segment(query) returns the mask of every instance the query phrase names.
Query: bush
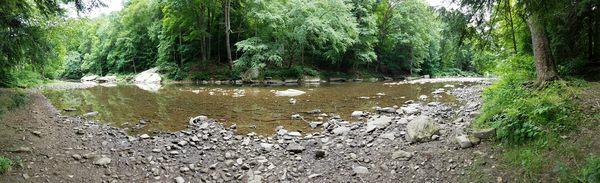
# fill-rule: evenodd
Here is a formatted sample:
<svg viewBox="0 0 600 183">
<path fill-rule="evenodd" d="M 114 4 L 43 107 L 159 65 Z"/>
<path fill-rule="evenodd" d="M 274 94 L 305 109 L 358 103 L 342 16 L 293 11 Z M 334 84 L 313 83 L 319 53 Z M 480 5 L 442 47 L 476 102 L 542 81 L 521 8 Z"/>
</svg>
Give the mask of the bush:
<svg viewBox="0 0 600 183">
<path fill-rule="evenodd" d="M 497 68 L 498 74 L 502 79 L 490 87 L 486 88 L 484 95 L 485 102 L 481 114 L 476 121 L 476 126 L 492 126 L 497 128 L 497 134 L 500 139 L 510 142 L 519 144 L 549 133 L 562 133 L 570 131 L 574 126 L 579 116 L 578 109 L 571 99 L 575 95 L 575 90 L 565 81 L 559 81 L 551 82 L 545 89 L 541 90 L 532 89 L 527 86 L 533 76 L 534 69 L 531 57 L 516 56 L 508 59 L 504 62 L 499 64 Z"/>
<path fill-rule="evenodd" d="M 13 165 L 13 164 L 12 160 L 9 159 L 5 157 L 1 156 L 0 157 L 0 174 L 3 174 L 11 170 Z"/>
<path fill-rule="evenodd" d="M 4 105 L 0 105 L 0 118 L 3 114 L 3 113 L 10 110 L 20 106 L 24 104 L 29 100 L 28 96 L 25 92 L 18 90 L 0 90 L 0 103 Z"/>
<path fill-rule="evenodd" d="M 291 79 L 300 78 L 303 76 L 319 76 L 319 72 L 314 69 L 308 67 L 298 66 L 294 66 L 290 68 L 282 68 L 270 69 L 266 70 L 263 74 L 265 77 L 269 77 L 281 79 Z"/>
</svg>

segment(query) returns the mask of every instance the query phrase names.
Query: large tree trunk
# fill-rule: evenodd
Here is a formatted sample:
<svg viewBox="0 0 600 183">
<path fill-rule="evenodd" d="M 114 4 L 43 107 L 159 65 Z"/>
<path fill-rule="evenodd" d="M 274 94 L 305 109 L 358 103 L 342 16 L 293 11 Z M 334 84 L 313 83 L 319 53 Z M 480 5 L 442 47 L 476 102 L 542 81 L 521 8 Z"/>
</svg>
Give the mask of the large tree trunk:
<svg viewBox="0 0 600 183">
<path fill-rule="evenodd" d="M 224 13 L 225 21 L 225 38 L 226 50 L 227 58 L 229 63 L 229 67 L 230 71 L 233 71 L 233 63 L 230 45 L 230 34 L 231 30 L 230 25 L 230 0 L 224 0 Z"/>
<path fill-rule="evenodd" d="M 527 19 L 527 23 L 530 29 L 532 39 L 532 43 L 536 66 L 536 73 L 537 77 L 536 84 L 541 87 L 542 87 L 549 81 L 555 80 L 559 78 L 556 69 L 555 64 L 552 58 L 549 45 L 549 41 L 545 31 L 544 25 L 541 18 L 537 13 L 532 13 Z"/>
</svg>

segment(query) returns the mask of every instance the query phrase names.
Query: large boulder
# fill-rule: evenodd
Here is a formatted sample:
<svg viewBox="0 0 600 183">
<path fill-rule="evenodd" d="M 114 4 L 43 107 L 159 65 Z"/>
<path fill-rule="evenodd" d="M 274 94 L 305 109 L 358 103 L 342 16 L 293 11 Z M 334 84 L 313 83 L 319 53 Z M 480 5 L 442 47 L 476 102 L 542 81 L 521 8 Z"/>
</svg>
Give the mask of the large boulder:
<svg viewBox="0 0 600 183">
<path fill-rule="evenodd" d="M 95 80 L 99 83 L 115 83 L 117 81 L 117 77 L 115 76 L 103 76 L 105 77 L 100 77 Z"/>
<path fill-rule="evenodd" d="M 431 141 L 433 135 L 439 135 L 439 127 L 430 117 L 423 115 L 421 115 L 410 122 L 408 123 L 407 128 L 406 140 L 413 143 L 416 142 L 424 142 Z"/>
<path fill-rule="evenodd" d="M 135 76 L 134 83 L 145 84 L 160 84 L 162 79 L 160 75 L 157 71 L 159 70 L 156 67 L 142 72 Z"/>
<path fill-rule="evenodd" d="M 80 79 L 82 83 L 83 82 L 90 82 L 97 81 L 95 80 L 99 77 L 96 75 L 92 75 L 88 76 L 85 76 Z"/>
</svg>

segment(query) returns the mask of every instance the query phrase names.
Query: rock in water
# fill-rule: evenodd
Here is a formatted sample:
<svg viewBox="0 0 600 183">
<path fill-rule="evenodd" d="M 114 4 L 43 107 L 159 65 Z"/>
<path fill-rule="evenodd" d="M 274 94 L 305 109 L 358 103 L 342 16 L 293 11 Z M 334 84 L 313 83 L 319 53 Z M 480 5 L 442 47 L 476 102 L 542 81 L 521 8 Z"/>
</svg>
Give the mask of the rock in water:
<svg viewBox="0 0 600 183">
<path fill-rule="evenodd" d="M 293 105 L 297 103 L 297 100 L 293 98 L 290 98 L 289 101 L 289 103 Z"/>
<path fill-rule="evenodd" d="M 406 140 L 413 143 L 416 142 L 426 142 L 432 140 L 431 137 L 432 135 L 437 134 L 439 135 L 439 128 L 437 124 L 433 122 L 433 121 L 430 117 L 423 115 L 422 115 L 408 123 L 407 127 L 407 131 Z"/>
<path fill-rule="evenodd" d="M 306 93 L 306 92 L 298 90 L 292 89 L 287 89 L 289 90 L 280 91 L 276 91 L 275 94 L 277 96 L 282 96 L 293 97 L 301 95 Z"/>
<path fill-rule="evenodd" d="M 157 73 L 158 69 L 156 67 L 142 72 L 135 76 L 134 83 L 155 84 L 160 84 L 162 79 L 160 75 L 160 74 Z"/>
<path fill-rule="evenodd" d="M 85 76 L 81 78 L 81 82 L 90 82 L 94 81 L 99 77 L 96 75 L 93 75 L 89 76 Z"/>
<path fill-rule="evenodd" d="M 473 145 L 468 136 L 466 135 L 461 135 L 456 137 L 456 141 L 462 149 L 463 148 L 468 148 L 473 146 Z"/>
</svg>

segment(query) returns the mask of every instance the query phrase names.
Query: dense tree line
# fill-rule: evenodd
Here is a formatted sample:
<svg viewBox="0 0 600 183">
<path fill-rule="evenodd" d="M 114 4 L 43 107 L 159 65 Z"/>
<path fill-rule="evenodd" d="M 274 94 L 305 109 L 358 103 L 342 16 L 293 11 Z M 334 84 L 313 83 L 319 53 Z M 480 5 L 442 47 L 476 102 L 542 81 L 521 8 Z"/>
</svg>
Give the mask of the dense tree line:
<svg viewBox="0 0 600 183">
<path fill-rule="evenodd" d="M 124 10 L 94 18 L 66 18 L 61 3 L 75 4 L 81 10 L 102 5 L 97 1 L 8 1 L 2 4 L 2 27 L 3 35 L 1 62 L 3 85 L 11 85 L 11 81 L 20 81 L 29 78 L 78 78 L 87 74 L 107 75 L 136 73 L 152 67 L 158 67 L 171 79 L 190 79 L 194 80 L 274 77 L 328 76 L 367 77 L 419 75 L 427 74 L 436 76 L 451 75 L 486 74 L 493 71 L 497 64 L 512 57 L 533 55 L 532 59 L 550 67 L 537 76 L 547 75 L 548 79 L 557 78 L 561 74 L 584 73 L 587 66 L 598 62 L 598 0 L 573 1 L 557 0 L 548 3 L 520 0 L 507 0 L 487 1 L 469 0 L 455 1 L 463 6 L 452 10 L 430 7 L 421 0 L 217 0 L 126 0 Z"/>
</svg>

